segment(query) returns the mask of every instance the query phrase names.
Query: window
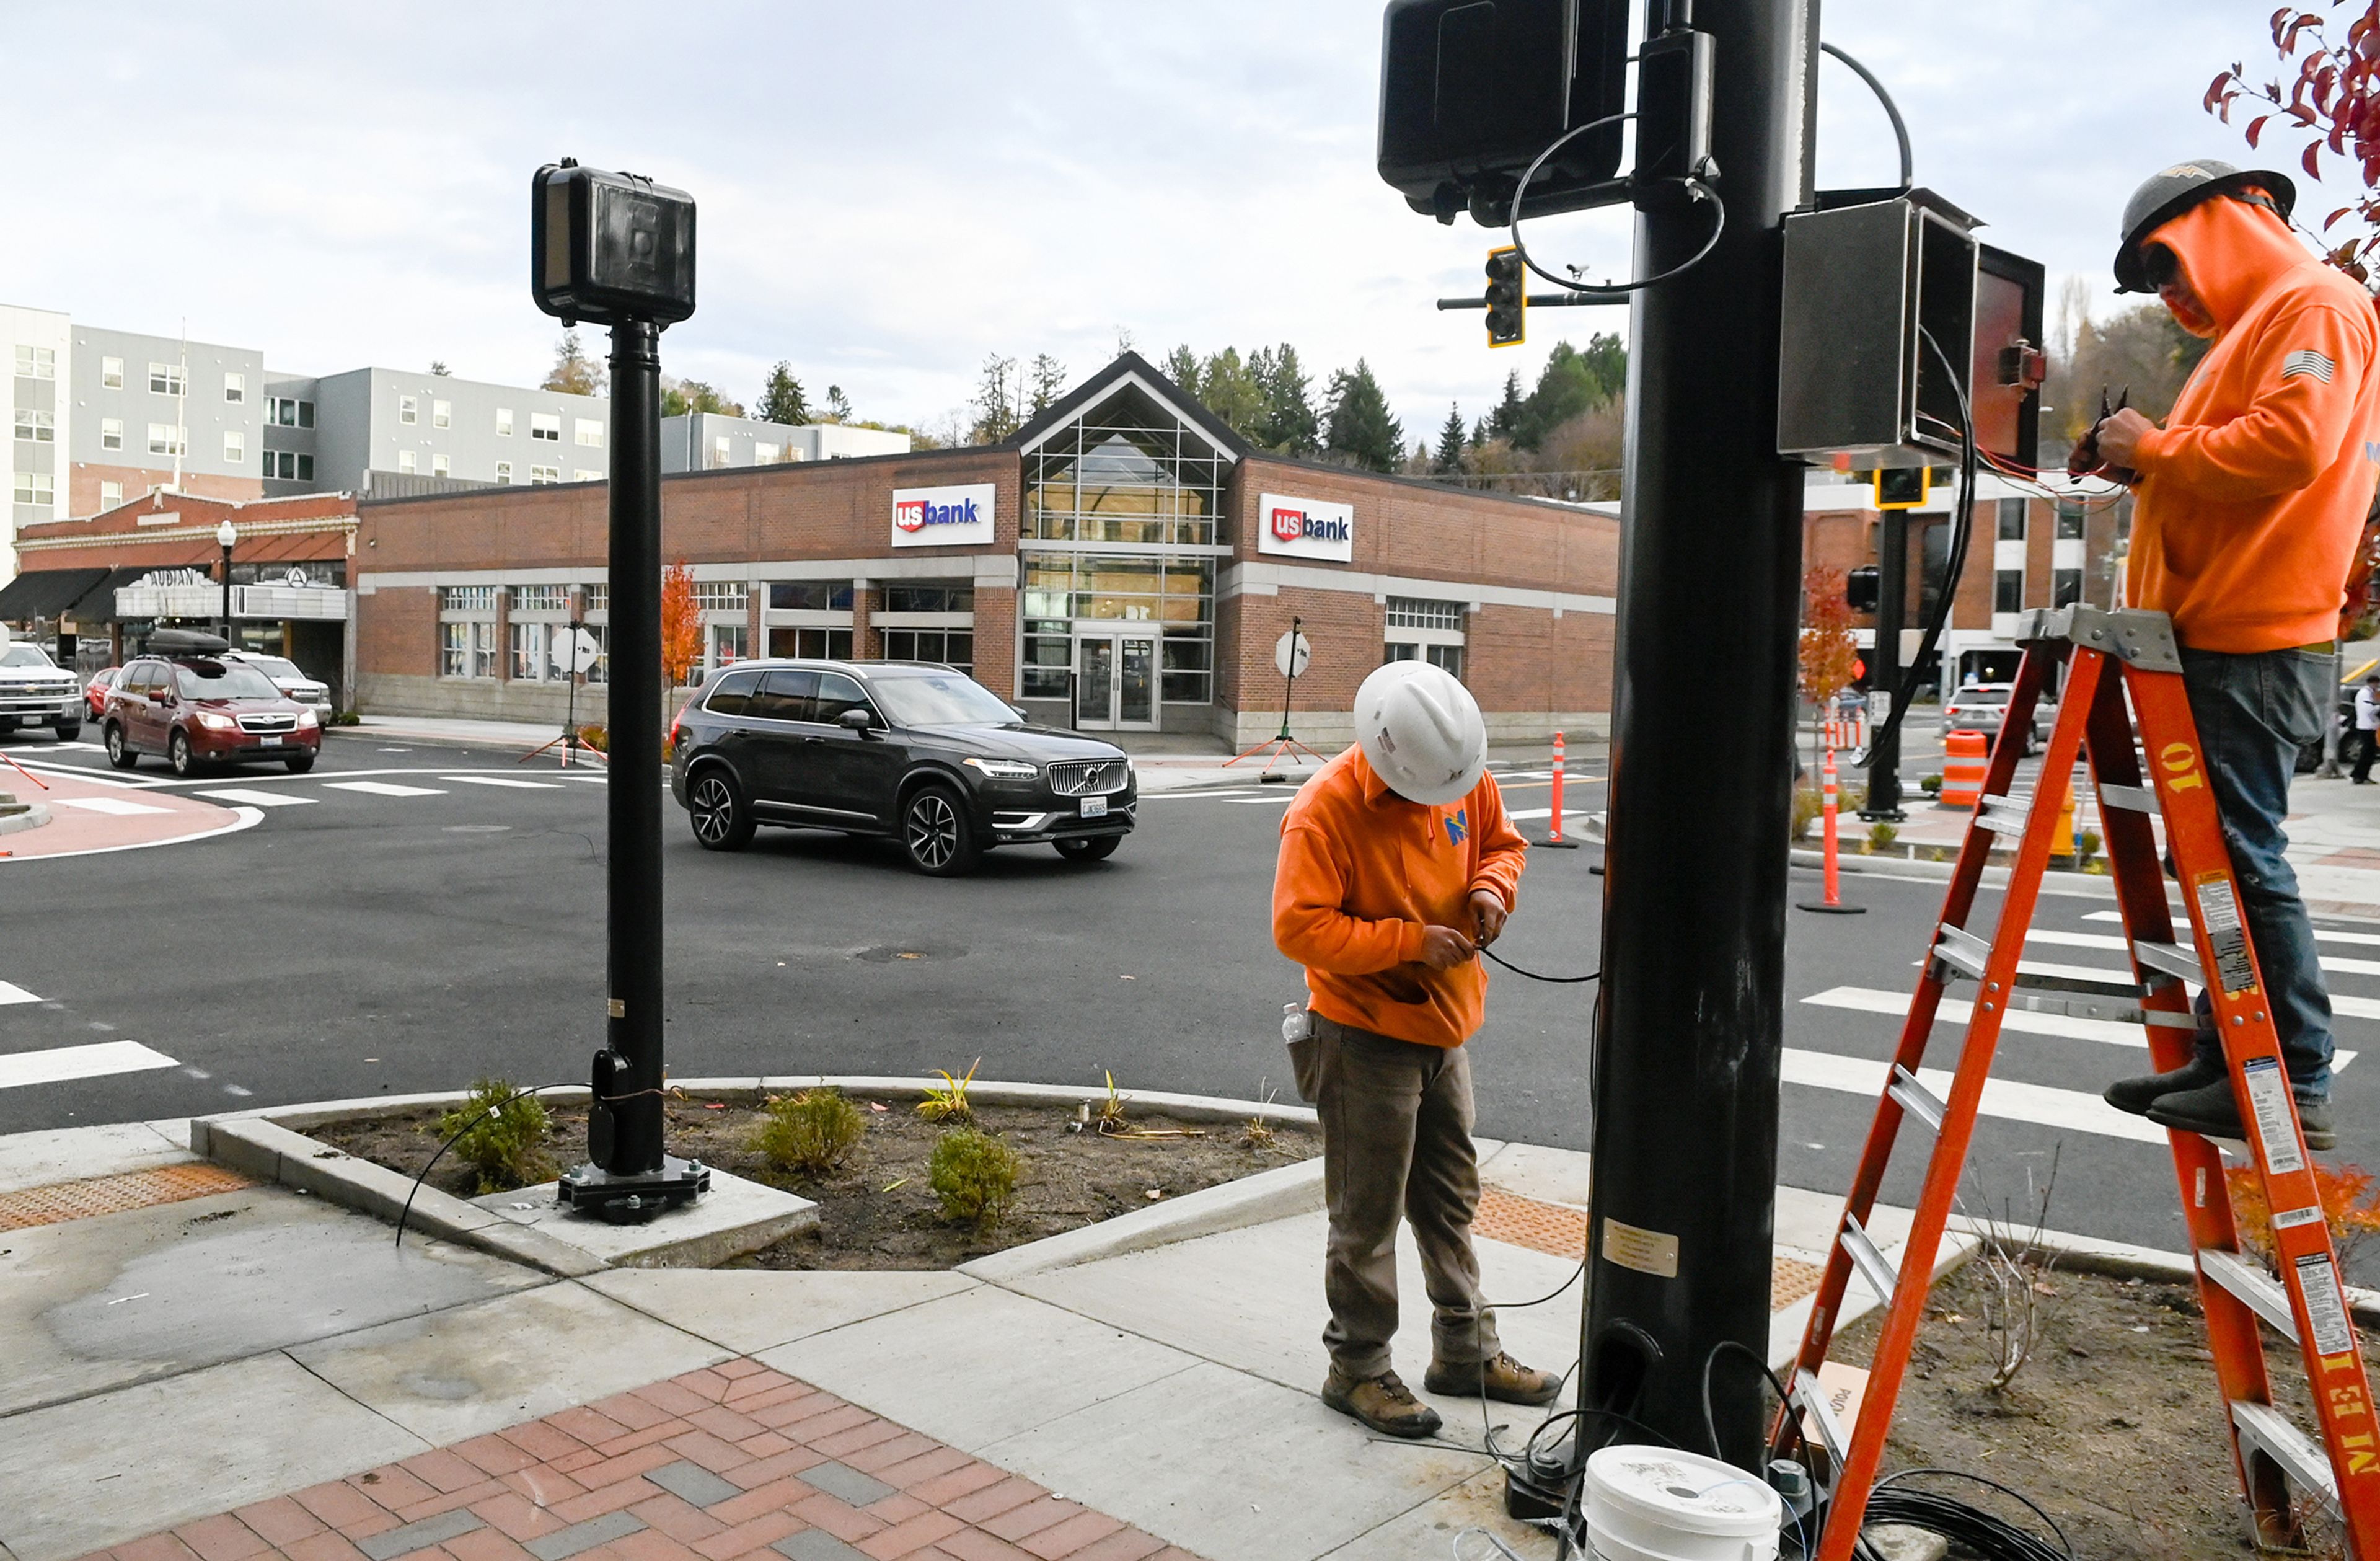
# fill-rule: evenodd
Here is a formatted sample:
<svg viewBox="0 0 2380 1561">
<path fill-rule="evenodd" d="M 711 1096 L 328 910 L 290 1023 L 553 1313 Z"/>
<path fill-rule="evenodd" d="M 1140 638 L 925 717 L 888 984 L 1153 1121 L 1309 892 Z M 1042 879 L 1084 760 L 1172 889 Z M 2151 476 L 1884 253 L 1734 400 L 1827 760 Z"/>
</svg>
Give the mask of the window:
<svg viewBox="0 0 2380 1561">
<path fill-rule="evenodd" d="M 101 445 L 103 449 L 119 450 L 123 448 L 124 435 L 124 426 L 122 419 L 102 419 L 101 425 Z"/>
<path fill-rule="evenodd" d="M 19 345 L 15 348 L 15 372 L 19 377 L 51 380 L 55 379 L 55 354 L 54 348 Z"/>
<path fill-rule="evenodd" d="M 101 506 L 103 509 L 112 508 L 122 504 L 124 497 L 124 487 L 121 482 L 103 481 L 100 485 Z"/>
<path fill-rule="evenodd" d="M 492 585 L 440 588 L 440 604 L 442 613 L 476 613 L 492 616 L 496 605 L 495 594 L 497 588 Z"/>
<path fill-rule="evenodd" d="M 186 453 L 180 431 L 174 424 L 148 423 L 148 450 L 151 455 L 179 456 Z"/>
<path fill-rule="evenodd" d="M 149 387 L 152 393 L 182 396 L 185 392 L 184 370 L 181 365 L 152 361 L 149 365 Z"/>
<path fill-rule="evenodd" d="M 973 612 L 972 586 L 886 586 L 883 611 L 891 613 Z"/>
<path fill-rule="evenodd" d="M 530 469 L 530 484 L 535 485 L 557 483 L 561 481 L 559 469 L 548 466 L 533 465 Z"/>
<path fill-rule="evenodd" d="M 781 448 L 778 445 L 757 441 L 754 445 L 754 461 L 755 465 L 775 464 L 781 459 Z"/>
<path fill-rule="evenodd" d="M 15 438 L 19 441 L 43 443 L 55 443 L 55 414 L 48 411 L 39 411 L 19 408 L 15 411 Z"/>
<path fill-rule="evenodd" d="M 2056 537 L 2059 540 L 2079 540 L 2084 538 L 2086 511 L 2082 504 L 2060 500 L 2057 506 L 2057 521 Z"/>
<path fill-rule="evenodd" d="M 713 468 L 723 467 L 730 463 L 730 440 L 725 436 L 713 436 L 711 444 L 711 457 L 709 464 Z"/>
<path fill-rule="evenodd" d="M 246 457 L 245 453 L 244 432 L 234 430 L 225 432 L 223 438 L 224 458 L 226 464 L 244 464 Z"/>
<path fill-rule="evenodd" d="M 450 474 L 450 457 L 444 453 L 433 453 L 431 460 L 432 475 L 443 477 Z"/>
<path fill-rule="evenodd" d="M 768 634 L 769 654 L 778 656 L 842 660 L 851 659 L 853 652 L 853 631 L 846 628 L 771 628 Z"/>
<path fill-rule="evenodd" d="M 452 405 L 450 401 L 441 399 L 432 401 L 432 426 L 439 429 L 450 428 L 452 420 Z"/>
<path fill-rule="evenodd" d="M 510 676 L 513 680 L 534 681 L 544 679 L 548 665 L 546 644 L 548 625 L 541 621 L 515 621 L 510 626 L 511 654 Z"/>
<path fill-rule="evenodd" d="M 561 421 L 558 414 L 543 413 L 532 413 L 530 419 L 530 437 L 534 440 L 559 442 L 561 435 Z"/>
<path fill-rule="evenodd" d="M 495 434 L 501 437 L 512 437 L 514 430 L 514 418 L 512 409 L 508 408 L 497 408 L 495 411 Z"/>
<path fill-rule="evenodd" d="M 850 611 L 853 604 L 852 587 L 848 581 L 774 582 L 768 587 L 768 607 L 773 610 Z"/>
<path fill-rule="evenodd" d="M 705 702 L 705 708 L 715 713 L 740 715 L 747 713 L 749 703 L 759 685 L 760 673 L 754 671 L 735 674 L 722 679 L 713 689 Z"/>
<path fill-rule="evenodd" d="M 304 453 L 266 450 L 263 455 L 263 474 L 266 478 L 291 481 L 311 482 L 314 477 L 314 456 Z"/>
<path fill-rule="evenodd" d="M 2003 498 L 1998 502 L 1998 539 L 2001 541 L 2022 541 L 2025 537 L 2028 507 L 2027 501 L 2022 498 Z"/>
<path fill-rule="evenodd" d="M 417 473 L 418 462 L 416 452 L 409 450 L 400 450 L 398 454 L 398 472 L 405 474 Z"/>
<path fill-rule="evenodd" d="M 589 614 L 608 614 L 609 595 L 608 584 L 598 583 L 583 587 L 584 611 Z"/>
<path fill-rule="evenodd" d="M 576 482 L 600 482 L 603 480 L 604 474 L 600 470 L 585 469 L 573 469 L 572 481 Z"/>
<path fill-rule="evenodd" d="M 1074 619 L 1103 619 L 1163 623 L 1161 699 L 1171 702 L 1207 702 L 1211 697 L 1214 561 L 1211 557 L 1121 556 L 1088 554 L 1027 554 L 1021 604 L 1025 647 L 1022 693 L 1032 698 L 1065 698 L 1073 657 Z"/>
<path fill-rule="evenodd" d="M 1998 570 L 1995 576 L 1994 613 L 1998 614 L 2015 614 L 2023 610 L 2023 574 L 2022 570 Z"/>
<path fill-rule="evenodd" d="M 244 373 L 226 372 L 224 377 L 224 397 L 226 403 L 240 404 L 245 402 L 246 381 Z"/>
<path fill-rule="evenodd" d="M 816 671 L 777 670 L 765 673 L 757 691 L 749 697 L 743 713 L 750 717 L 782 721 L 808 721 L 813 717 L 819 675 Z"/>
<path fill-rule="evenodd" d="M 2082 571 L 2079 569 L 2058 569 L 2053 572 L 2052 588 L 2052 607 L 2064 607 L 2080 602 L 2082 598 Z"/>
<path fill-rule="evenodd" d="M 574 436 L 576 445 L 582 447 L 600 448 L 603 446 L 605 429 L 601 420 L 574 419 Z"/>
<path fill-rule="evenodd" d="M 856 680 L 841 673 L 822 672 L 819 676 L 816 705 L 809 718 L 818 723 L 831 725 L 838 723 L 844 714 L 852 709 L 873 710 L 866 693 Z"/>
<path fill-rule="evenodd" d="M 102 360 L 101 381 L 103 387 L 120 389 L 123 385 L 124 361 L 120 357 L 103 357 Z"/>
<path fill-rule="evenodd" d="M 565 585 L 538 585 L 534 586 L 515 586 L 510 588 L 512 608 L 514 612 L 567 612 L 569 605 L 569 591 Z"/>
<path fill-rule="evenodd" d="M 741 623 L 707 625 L 705 630 L 705 655 L 704 669 L 706 674 L 747 658 L 747 626 Z"/>
<path fill-rule="evenodd" d="M 698 582 L 694 587 L 697 606 L 700 611 L 742 613 L 747 611 L 748 588 L 744 581 Z"/>
<path fill-rule="evenodd" d="M 1463 603 L 1408 598 L 1390 597 L 1387 605 L 1387 623 L 1389 627 L 1422 629 L 1458 630 L 1462 628 Z"/>
<path fill-rule="evenodd" d="M 48 506 L 55 503 L 55 480 L 51 473 L 18 471 L 14 475 L 13 491 L 14 502 L 18 504 Z"/>
<path fill-rule="evenodd" d="M 486 678 L 494 676 L 494 624 L 492 620 L 443 622 L 440 627 L 442 644 L 441 671 L 443 677 Z"/>
<path fill-rule="evenodd" d="M 418 423 L 418 397 L 411 396 L 399 396 L 398 400 L 397 421 L 400 424 L 410 425 Z"/>
<path fill-rule="evenodd" d="M 498 461 L 495 465 L 495 482 L 500 485 L 511 485 L 513 479 L 513 464 L 509 461 Z"/>
<path fill-rule="evenodd" d="M 265 421 L 272 424 L 307 428 L 315 427 L 315 409 L 312 401 L 283 397 L 268 397 L 264 404 Z"/>
<path fill-rule="evenodd" d="M 909 628 L 885 628 L 882 633 L 885 658 L 892 660 L 942 663 L 972 677 L 972 629 Z"/>
</svg>

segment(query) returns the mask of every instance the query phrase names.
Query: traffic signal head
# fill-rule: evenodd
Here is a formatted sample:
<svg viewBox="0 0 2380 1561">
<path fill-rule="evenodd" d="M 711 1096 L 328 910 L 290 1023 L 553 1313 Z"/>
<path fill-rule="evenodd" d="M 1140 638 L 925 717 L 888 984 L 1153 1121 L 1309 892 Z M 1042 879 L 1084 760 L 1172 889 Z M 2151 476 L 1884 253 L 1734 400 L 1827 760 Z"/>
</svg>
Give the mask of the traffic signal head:
<svg viewBox="0 0 2380 1561">
<path fill-rule="evenodd" d="M 609 325 L 639 319 L 665 325 L 687 319 L 695 311 L 695 203 L 690 196 L 639 176 L 591 169 L 566 159 L 540 168 L 532 182 L 531 238 L 533 298 L 541 311 L 567 321 Z"/>
<path fill-rule="evenodd" d="M 1487 285 L 1485 294 L 1488 344 L 1491 348 L 1521 344 L 1524 338 L 1525 274 L 1520 251 L 1516 248 L 1507 247 L 1490 250 L 1486 264 Z"/>
<path fill-rule="evenodd" d="M 1845 586 L 1846 604 L 1853 612 L 1871 613 L 1876 612 L 1880 597 L 1880 571 L 1876 566 L 1864 566 L 1847 571 Z"/>
<path fill-rule="evenodd" d="M 1875 474 L 1875 492 L 1876 506 L 1879 510 L 1908 509 L 1915 508 L 1925 504 L 1930 490 L 1931 468 L 1919 467 L 1905 469 L 1878 469 Z"/>
</svg>

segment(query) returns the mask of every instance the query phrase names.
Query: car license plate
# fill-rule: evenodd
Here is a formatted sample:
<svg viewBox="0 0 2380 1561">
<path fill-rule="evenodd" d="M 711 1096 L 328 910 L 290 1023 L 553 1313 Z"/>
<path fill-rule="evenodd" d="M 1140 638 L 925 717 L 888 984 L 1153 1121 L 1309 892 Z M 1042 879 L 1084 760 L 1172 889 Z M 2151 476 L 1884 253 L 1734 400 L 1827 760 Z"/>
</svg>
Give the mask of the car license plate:
<svg viewBox="0 0 2380 1561">
<path fill-rule="evenodd" d="M 284 739 L 282 736 L 264 736 L 260 738 L 261 746 L 268 748 L 282 746 Z"/>
<path fill-rule="evenodd" d="M 1108 798 L 1103 797 L 1087 797 L 1081 799 L 1080 816 L 1087 819 L 1105 817 L 1109 811 Z"/>
</svg>

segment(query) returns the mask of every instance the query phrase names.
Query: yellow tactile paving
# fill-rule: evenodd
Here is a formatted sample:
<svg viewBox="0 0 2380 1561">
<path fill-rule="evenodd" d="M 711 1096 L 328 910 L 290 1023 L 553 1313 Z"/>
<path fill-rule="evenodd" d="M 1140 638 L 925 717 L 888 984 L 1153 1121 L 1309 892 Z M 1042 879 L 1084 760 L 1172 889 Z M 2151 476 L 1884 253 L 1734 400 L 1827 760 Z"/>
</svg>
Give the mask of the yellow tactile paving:
<svg viewBox="0 0 2380 1561">
<path fill-rule="evenodd" d="M 255 1185 L 251 1179 L 210 1163 L 195 1162 L 138 1172 L 28 1189 L 0 1195 L 0 1231 L 55 1224 L 238 1190 Z"/>
</svg>

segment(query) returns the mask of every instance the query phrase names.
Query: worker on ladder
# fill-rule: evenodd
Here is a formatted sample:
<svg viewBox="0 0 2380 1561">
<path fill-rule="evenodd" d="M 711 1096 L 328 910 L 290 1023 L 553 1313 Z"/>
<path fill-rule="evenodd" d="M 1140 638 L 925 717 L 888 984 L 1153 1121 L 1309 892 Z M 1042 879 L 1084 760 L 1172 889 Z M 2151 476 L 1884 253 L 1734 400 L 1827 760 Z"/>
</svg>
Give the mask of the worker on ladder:
<svg viewBox="0 0 2380 1561">
<path fill-rule="evenodd" d="M 2170 167 L 2144 182 L 2129 201 L 2114 269 L 2119 291 L 2155 291 L 2184 330 L 2213 342 L 2161 427 L 2129 408 L 2103 418 L 2077 447 L 2070 472 L 2100 471 L 2137 485 L 2126 601 L 2169 616 L 2181 650 L 2184 682 L 2308 1147 L 2326 1150 L 2336 1141 L 2327 1104 L 2333 1043 L 2330 1003 L 2282 828 L 2297 755 L 2329 719 L 2331 655 L 2347 578 L 2380 469 L 2380 321 L 2365 290 L 2308 251 L 2289 231 L 2295 188 L 2286 176 L 2204 160 Z M 2237 1140 L 2244 1133 L 2206 996 L 2200 995 L 2196 1055 L 2180 1070 L 2119 1080 L 2105 1091 L 2108 1104 L 2171 1128 Z"/>
</svg>

